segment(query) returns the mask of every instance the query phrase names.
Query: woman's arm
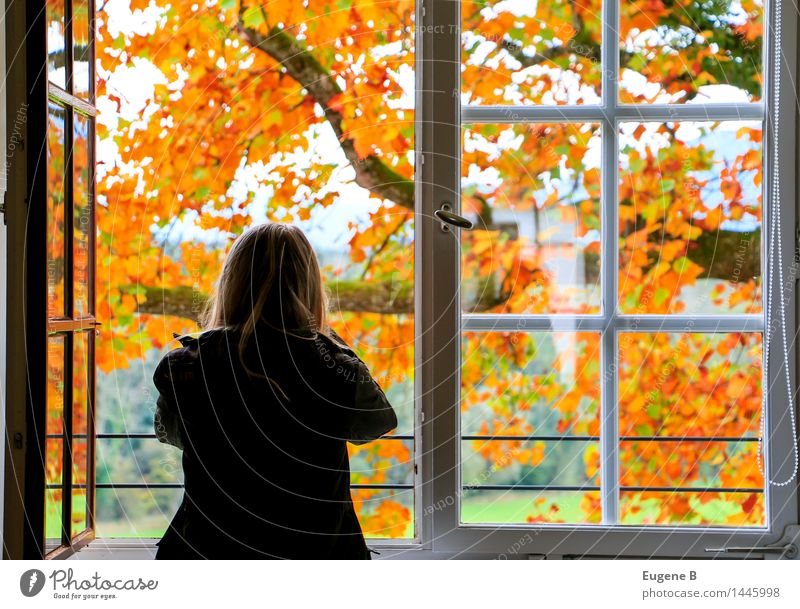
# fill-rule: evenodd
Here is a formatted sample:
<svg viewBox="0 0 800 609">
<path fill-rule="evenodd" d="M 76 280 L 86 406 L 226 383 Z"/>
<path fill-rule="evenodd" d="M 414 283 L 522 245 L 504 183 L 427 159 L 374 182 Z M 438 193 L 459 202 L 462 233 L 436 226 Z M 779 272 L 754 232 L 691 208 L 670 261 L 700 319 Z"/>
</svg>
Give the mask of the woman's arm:
<svg viewBox="0 0 800 609">
<path fill-rule="evenodd" d="M 154 430 L 159 441 L 183 449 L 180 421 L 180 409 L 178 399 L 179 394 L 183 395 L 194 377 L 195 359 L 189 349 L 185 346 L 169 352 L 163 356 L 156 369 L 153 376 L 153 381 L 158 393 L 154 418 Z"/>
<path fill-rule="evenodd" d="M 328 371 L 326 383 L 328 388 L 320 387 L 322 394 L 330 392 L 334 409 L 333 416 L 336 420 L 336 427 L 343 426 L 344 438 L 354 444 L 360 445 L 376 439 L 396 428 L 398 422 L 395 412 L 378 383 L 373 378 L 367 366 L 339 336 L 331 331 L 334 338 L 324 337 L 320 351 L 323 356 L 323 364 Z M 345 346 L 341 348 L 337 343 Z"/>
</svg>

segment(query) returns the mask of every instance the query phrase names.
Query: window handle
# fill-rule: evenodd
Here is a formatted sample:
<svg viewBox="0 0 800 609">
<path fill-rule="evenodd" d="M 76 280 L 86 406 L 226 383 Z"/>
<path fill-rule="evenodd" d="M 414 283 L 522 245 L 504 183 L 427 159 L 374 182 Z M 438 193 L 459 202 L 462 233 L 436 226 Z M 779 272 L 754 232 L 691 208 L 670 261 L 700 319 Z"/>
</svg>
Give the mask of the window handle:
<svg viewBox="0 0 800 609">
<path fill-rule="evenodd" d="M 451 211 L 452 209 L 451 205 L 446 201 L 434 214 L 442 223 L 441 227 L 443 231 L 449 231 L 451 226 L 467 230 L 471 230 L 474 227 L 473 222 L 466 218 Z"/>
</svg>

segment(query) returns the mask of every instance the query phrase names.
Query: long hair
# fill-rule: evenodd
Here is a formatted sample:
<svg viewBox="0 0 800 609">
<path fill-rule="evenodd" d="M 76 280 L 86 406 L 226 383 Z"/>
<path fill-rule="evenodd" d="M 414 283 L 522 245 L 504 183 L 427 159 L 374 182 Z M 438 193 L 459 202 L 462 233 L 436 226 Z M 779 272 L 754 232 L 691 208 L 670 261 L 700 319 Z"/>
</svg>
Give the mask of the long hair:
<svg viewBox="0 0 800 609">
<path fill-rule="evenodd" d="M 327 299 L 316 254 L 306 236 L 298 227 L 280 223 L 268 223 L 255 226 L 247 230 L 235 240 L 225 261 L 212 298 L 208 302 L 202 318 L 203 329 L 222 328 L 238 331 L 240 338 L 238 346 L 239 358 L 248 375 L 269 378 L 252 370 L 245 363 L 245 352 L 261 328 L 272 328 L 294 336 L 314 339 L 317 333 L 328 334 L 326 322 Z"/>
</svg>

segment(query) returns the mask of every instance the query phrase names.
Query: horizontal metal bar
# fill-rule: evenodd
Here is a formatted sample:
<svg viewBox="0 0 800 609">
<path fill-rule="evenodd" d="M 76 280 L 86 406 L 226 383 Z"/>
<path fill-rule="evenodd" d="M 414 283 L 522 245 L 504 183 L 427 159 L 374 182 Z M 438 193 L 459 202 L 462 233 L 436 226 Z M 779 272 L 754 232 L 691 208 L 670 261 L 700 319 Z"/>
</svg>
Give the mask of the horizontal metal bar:
<svg viewBox="0 0 800 609">
<path fill-rule="evenodd" d="M 108 483 L 97 483 L 95 488 L 102 489 L 181 489 L 185 488 L 185 484 L 176 482 L 170 483 L 150 483 L 146 482 L 136 483 L 118 483 L 110 482 Z M 400 483 L 396 484 L 384 483 L 379 484 L 359 483 L 351 483 L 349 488 L 354 489 L 398 490 L 410 490 L 414 488 L 412 484 L 408 484 Z M 62 488 L 61 484 L 48 484 L 47 488 L 51 490 L 59 490 Z M 83 485 L 73 485 L 73 488 L 78 489 L 86 488 L 85 484 Z"/>
<path fill-rule="evenodd" d="M 613 106 L 608 109 L 599 105 L 571 106 L 461 106 L 461 118 L 463 124 L 476 123 L 503 123 L 507 124 L 541 122 L 581 122 L 622 121 L 710 121 L 763 120 L 765 113 L 764 105 L 760 102 L 737 104 L 673 104 L 623 105 Z"/>
<path fill-rule="evenodd" d="M 677 332 L 706 332 L 710 333 L 731 332 L 756 332 L 763 331 L 764 325 L 763 315 L 722 315 L 718 316 L 700 315 L 675 315 L 669 316 L 647 315 L 633 316 L 621 315 L 614 318 L 614 327 L 620 331 Z"/>
<path fill-rule="evenodd" d="M 503 491 L 507 490 L 540 491 L 601 491 L 600 486 L 582 485 L 536 485 L 514 484 L 490 484 L 485 485 L 470 485 L 462 486 L 463 490 L 475 491 L 494 490 Z M 620 486 L 620 491 L 643 492 L 681 492 L 718 493 L 722 492 L 731 493 L 763 493 L 763 488 L 712 487 L 695 487 L 691 486 L 679 487 L 624 486 Z"/>
<path fill-rule="evenodd" d="M 157 439 L 156 434 L 152 433 L 99 433 L 95 435 L 97 439 Z M 378 440 L 414 440 L 414 436 L 409 434 L 398 434 L 396 435 L 389 435 L 378 438 Z M 88 437 L 84 434 L 80 435 L 73 436 L 78 439 Z M 55 437 L 62 437 L 60 436 L 52 436 Z"/>
<path fill-rule="evenodd" d="M 548 331 L 561 332 L 602 331 L 609 328 L 621 331 L 666 332 L 756 332 L 763 331 L 764 323 L 762 315 L 733 315 L 719 316 L 697 315 L 616 315 L 609 319 L 599 316 L 484 314 L 463 314 L 461 327 L 462 331 L 484 332 L 493 331 L 516 332 Z"/>
<path fill-rule="evenodd" d="M 600 436 L 569 436 L 547 435 L 461 435 L 461 441 L 559 441 L 600 441 Z M 620 436 L 620 441 L 675 442 L 757 442 L 759 437 L 701 436 Z"/>
</svg>

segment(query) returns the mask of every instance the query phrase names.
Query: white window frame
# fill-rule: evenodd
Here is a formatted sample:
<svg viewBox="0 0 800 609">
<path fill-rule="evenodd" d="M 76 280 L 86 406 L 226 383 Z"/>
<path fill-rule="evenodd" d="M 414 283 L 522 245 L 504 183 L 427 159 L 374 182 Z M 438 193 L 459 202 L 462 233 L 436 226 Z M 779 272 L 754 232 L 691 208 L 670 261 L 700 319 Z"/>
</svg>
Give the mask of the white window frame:
<svg viewBox="0 0 800 609">
<path fill-rule="evenodd" d="M 421 481 L 417 487 L 417 523 L 422 547 L 445 553 L 505 554 L 527 540 L 521 553 L 554 556 L 572 555 L 714 557 L 706 548 L 739 546 L 760 547 L 780 542 L 787 527 L 798 523 L 798 481 L 786 486 L 765 486 L 767 521 L 766 527 L 640 526 L 614 524 L 618 512 L 617 399 L 616 382 L 604 384 L 601 401 L 601 472 L 604 519 L 602 525 L 484 525 L 460 523 L 460 360 L 461 332 L 468 330 L 602 330 L 601 368 L 606 371 L 615 359 L 617 334 L 625 329 L 686 331 L 688 321 L 695 332 L 763 331 L 767 305 L 772 307 L 772 320 L 780 319 L 775 300 L 766 305 L 764 315 L 684 316 L 621 315 L 616 313 L 617 237 L 618 123 L 623 120 L 654 121 L 763 120 L 764 218 L 762 225 L 762 268 L 766 270 L 772 146 L 777 146 L 786 164 L 781 166 L 782 233 L 776 249 L 785 262 L 794 259 L 796 212 L 795 94 L 788 85 L 797 73 L 796 20 L 784 17 L 782 25 L 783 52 L 780 133 L 771 131 L 771 82 L 774 2 L 765 5 L 764 90 L 761 103 L 628 106 L 617 103 L 617 75 L 619 71 L 618 4 L 609 1 L 603 4 L 602 104 L 596 106 L 460 107 L 460 2 L 456 0 L 426 0 L 418 6 L 417 74 L 418 78 L 418 142 L 417 284 L 418 370 L 421 431 Z M 602 315 L 462 315 L 460 309 L 460 248 L 458 231 L 443 231 L 433 214 L 446 201 L 459 210 L 460 186 L 461 124 L 473 123 L 581 122 L 590 121 L 602 124 L 603 170 L 610 159 L 613 168 L 602 173 Z M 765 467 L 775 481 L 790 477 L 794 465 L 779 333 L 774 332 L 771 353 L 765 354 L 768 395 Z M 793 277 L 786 317 L 790 342 L 797 326 Z M 796 368 L 794 342 L 789 349 L 793 387 Z M 770 279 L 763 273 L 765 294 Z"/>
</svg>

